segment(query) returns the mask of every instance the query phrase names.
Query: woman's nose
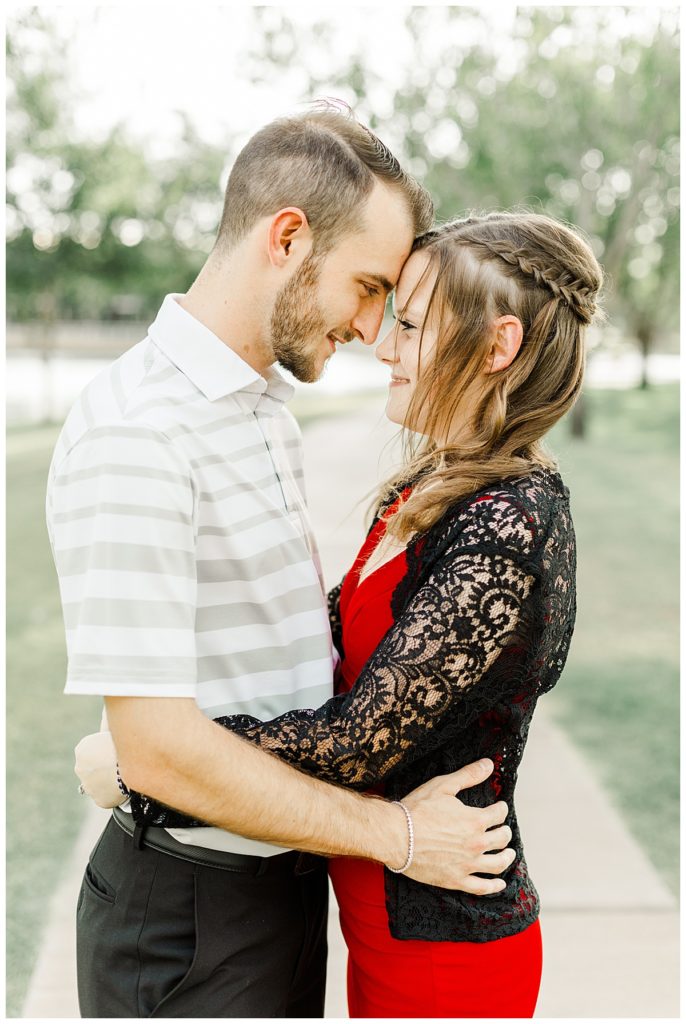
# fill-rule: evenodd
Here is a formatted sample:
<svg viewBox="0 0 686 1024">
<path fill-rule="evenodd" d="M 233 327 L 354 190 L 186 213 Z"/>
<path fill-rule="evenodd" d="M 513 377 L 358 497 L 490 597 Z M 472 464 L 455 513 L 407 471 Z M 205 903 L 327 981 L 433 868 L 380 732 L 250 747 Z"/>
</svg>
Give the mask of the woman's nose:
<svg viewBox="0 0 686 1024">
<path fill-rule="evenodd" d="M 375 350 L 375 355 L 378 360 L 385 363 L 392 364 L 397 361 L 396 348 L 394 339 L 395 333 L 395 327 L 393 327 L 384 337 Z"/>
</svg>

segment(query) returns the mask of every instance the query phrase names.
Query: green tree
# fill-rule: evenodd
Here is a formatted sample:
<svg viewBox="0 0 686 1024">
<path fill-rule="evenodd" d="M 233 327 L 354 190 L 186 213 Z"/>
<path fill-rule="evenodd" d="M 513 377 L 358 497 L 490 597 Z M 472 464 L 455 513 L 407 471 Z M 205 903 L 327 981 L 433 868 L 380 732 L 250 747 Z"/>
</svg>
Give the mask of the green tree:
<svg viewBox="0 0 686 1024">
<path fill-rule="evenodd" d="M 334 95 L 347 99 L 432 191 L 441 220 L 470 210 L 525 205 L 575 223 L 585 231 L 607 272 L 606 303 L 613 326 L 647 353 L 677 327 L 679 201 L 678 178 L 679 39 L 677 9 L 519 7 L 508 29 L 491 39 L 483 10 L 476 7 L 417 7 L 400 9 L 414 59 L 398 63 L 394 86 L 375 67 L 378 42 L 363 32 L 341 39 L 325 13 L 305 25 L 286 8 L 252 8 L 254 46 L 240 57 L 235 73 L 262 87 L 300 92 L 303 99 Z M 183 116 L 173 159 L 154 160 L 118 125 L 102 144 L 76 138 L 69 114 L 76 99 L 70 91 L 68 50 L 56 36 L 48 18 L 35 10 L 17 15 L 8 27 L 8 311 L 13 317 L 118 315 L 138 296 L 140 314 L 153 311 L 163 290 L 186 287 L 205 255 L 220 214 L 220 179 L 235 141 L 229 138 L 222 152 L 204 142 Z"/>
<path fill-rule="evenodd" d="M 589 236 L 607 274 L 606 303 L 612 319 L 640 341 L 645 354 L 656 336 L 677 327 L 679 197 L 678 193 L 679 71 L 678 28 L 674 12 L 665 11 L 651 33 L 635 34 L 622 24 L 622 10 L 556 9 L 519 10 L 510 45 L 517 59 L 506 64 L 492 46 L 461 51 L 454 46 L 435 54 L 430 86 L 431 114 L 426 115 L 427 91 L 410 83 L 396 98 L 396 112 L 402 119 L 410 157 L 422 156 L 427 165 L 426 183 L 438 201 L 438 216 L 449 218 L 468 208 L 528 205 L 577 224 Z M 410 17 L 411 30 L 419 36 L 430 9 L 417 9 Z M 448 8 L 449 18 L 458 21 L 463 16 L 459 8 Z M 457 69 L 453 86 L 445 68 Z"/>
<path fill-rule="evenodd" d="M 677 326 L 679 202 L 678 186 L 679 78 L 679 39 L 677 10 L 664 9 L 651 16 L 631 8 L 520 8 L 506 34 L 493 40 L 483 32 L 483 14 L 478 8 L 414 7 L 406 16 L 406 29 L 413 42 L 414 59 L 403 68 L 403 80 L 392 96 L 392 116 L 380 119 L 374 101 L 385 89 L 371 56 L 357 46 L 341 47 L 325 18 L 304 29 L 294 24 L 287 11 L 270 8 L 256 10 L 255 48 L 250 65 L 254 79 L 268 77 L 275 85 L 314 50 L 331 56 L 325 67 L 310 73 L 307 91 L 310 99 L 332 93 L 350 99 L 358 114 L 387 139 L 433 193 L 439 219 L 450 219 L 470 209 L 531 207 L 576 224 L 587 234 L 606 271 L 605 301 L 612 323 L 637 342 L 646 356 L 658 337 L 674 333 Z"/>
</svg>

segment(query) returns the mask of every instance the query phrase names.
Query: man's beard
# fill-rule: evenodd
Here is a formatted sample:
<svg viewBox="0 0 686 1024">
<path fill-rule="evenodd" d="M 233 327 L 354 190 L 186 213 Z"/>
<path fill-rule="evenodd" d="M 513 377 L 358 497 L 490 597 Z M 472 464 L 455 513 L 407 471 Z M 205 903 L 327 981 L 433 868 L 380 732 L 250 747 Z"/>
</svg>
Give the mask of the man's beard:
<svg viewBox="0 0 686 1024">
<path fill-rule="evenodd" d="M 321 355 L 322 343 L 326 335 L 326 322 L 316 298 L 316 285 L 319 279 L 321 257 L 310 254 L 303 262 L 291 279 L 285 284 L 276 297 L 270 323 L 270 339 L 274 354 L 279 363 L 297 379 L 303 382 L 314 382 L 321 374 Z"/>
</svg>

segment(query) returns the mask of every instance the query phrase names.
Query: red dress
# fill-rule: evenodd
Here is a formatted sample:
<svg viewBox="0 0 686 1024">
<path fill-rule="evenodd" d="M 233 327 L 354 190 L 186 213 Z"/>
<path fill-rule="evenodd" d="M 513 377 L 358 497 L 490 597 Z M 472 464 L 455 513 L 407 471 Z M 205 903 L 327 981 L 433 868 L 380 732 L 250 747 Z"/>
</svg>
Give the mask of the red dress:
<svg viewBox="0 0 686 1024">
<path fill-rule="evenodd" d="M 390 934 L 385 903 L 383 869 L 377 862 L 345 858 L 329 860 L 329 870 L 340 909 L 341 928 L 348 948 L 348 1000 L 350 1017 L 437 1017 L 472 1018 L 533 1017 L 543 964 L 539 921 L 517 934 L 484 943 L 407 940 L 394 939 Z M 360 571 L 385 532 L 385 524 L 381 519 L 368 536 L 343 584 L 339 602 L 345 652 L 337 692 L 350 690 L 361 670 L 394 621 L 390 603 L 393 591 L 408 569 L 404 550 L 382 565 L 358 584 Z"/>
</svg>

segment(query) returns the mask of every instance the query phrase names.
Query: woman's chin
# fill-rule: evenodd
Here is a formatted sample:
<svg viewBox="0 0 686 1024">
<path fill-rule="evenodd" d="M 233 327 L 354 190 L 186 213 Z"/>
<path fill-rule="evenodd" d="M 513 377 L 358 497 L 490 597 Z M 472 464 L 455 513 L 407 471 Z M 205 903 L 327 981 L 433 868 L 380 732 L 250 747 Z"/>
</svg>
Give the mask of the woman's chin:
<svg viewBox="0 0 686 1024">
<path fill-rule="evenodd" d="M 393 409 L 391 401 L 386 404 L 385 415 L 387 420 L 403 428 L 408 431 L 424 436 L 428 436 L 426 431 L 421 429 L 421 427 L 414 426 L 407 422 L 406 414 L 407 410 L 400 411 Z"/>
<path fill-rule="evenodd" d="M 391 422 L 401 426 L 405 426 L 405 410 L 400 411 L 395 408 L 392 396 L 389 396 L 384 410 L 386 418 Z"/>
</svg>

